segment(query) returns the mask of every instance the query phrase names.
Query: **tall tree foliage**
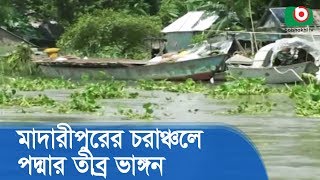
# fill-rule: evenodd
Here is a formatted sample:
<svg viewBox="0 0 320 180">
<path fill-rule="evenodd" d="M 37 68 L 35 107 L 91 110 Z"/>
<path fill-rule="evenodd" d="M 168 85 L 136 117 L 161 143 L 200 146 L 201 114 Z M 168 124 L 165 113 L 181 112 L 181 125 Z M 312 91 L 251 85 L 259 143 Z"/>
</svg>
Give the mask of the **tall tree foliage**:
<svg viewBox="0 0 320 180">
<path fill-rule="evenodd" d="M 3 24 L 4 24 L 4 23 L 10 16 L 12 12 L 13 8 L 10 4 L 9 1 L 10 0 L 1 0 L 0 3 L 0 25 Z"/>
<path fill-rule="evenodd" d="M 227 29 L 236 30 L 240 28 L 250 29 L 252 27 L 251 22 L 251 14 L 254 21 L 258 21 L 263 15 L 270 4 L 270 0 L 251 0 L 252 12 L 250 12 L 250 8 L 248 4 L 249 0 L 0 0 L 0 26 L 7 26 L 11 30 L 21 32 L 21 34 L 30 33 L 29 19 L 48 20 L 55 20 L 66 27 L 72 26 L 78 18 L 94 12 L 97 10 L 111 9 L 129 14 L 145 16 L 156 16 L 160 17 L 163 26 L 168 25 L 176 19 L 189 11 L 201 10 L 214 11 L 218 13 L 220 17 L 218 21 L 214 26 L 213 29 L 218 30 L 223 30 Z M 320 8 L 319 0 L 273 0 L 274 4 L 271 6 L 293 6 L 306 5 L 312 8 Z"/>
<path fill-rule="evenodd" d="M 143 15 L 160 15 L 166 24 L 190 10 L 211 10 L 215 8 L 215 4 L 221 4 L 225 5 L 228 11 L 235 11 L 240 17 L 241 21 L 246 21 L 241 17 L 247 17 L 248 12 L 248 0 L 170 0 L 0 0 L 1 9 L 0 20 L 6 18 L 6 14 L 9 14 L 10 8 L 14 7 L 16 11 L 23 15 L 33 12 L 32 16 L 43 19 L 49 18 L 69 23 L 73 23 L 75 19 L 84 14 L 99 9 L 108 9 L 123 10 L 131 13 Z M 291 6 L 306 5 L 307 1 L 312 8 L 319 8 L 320 4 L 318 0 L 280 0 L 279 6 Z M 255 19 L 259 17 L 259 14 L 263 13 L 263 8 L 267 6 L 270 0 L 252 0 L 252 7 Z"/>
<path fill-rule="evenodd" d="M 319 0 L 309 0 L 308 5 L 309 3 L 309 6 L 313 9 L 320 9 L 320 4 Z"/>
<path fill-rule="evenodd" d="M 151 36 L 158 36 L 161 28 L 160 20 L 153 17 L 134 15 L 123 12 L 118 12 L 111 10 L 103 10 L 101 11 L 97 11 L 91 14 L 87 14 L 80 17 L 75 24 L 74 24 L 68 29 L 59 42 L 59 46 L 70 52 L 80 52 L 84 55 L 89 56 L 116 57 L 123 57 L 127 58 L 140 59 L 137 55 L 147 52 L 144 43 L 144 38 Z"/>
<path fill-rule="evenodd" d="M 53 19 L 62 22 L 67 23 L 71 23 L 80 16 L 87 13 L 92 12 L 99 9 L 111 9 L 126 11 L 131 13 L 144 15 L 155 14 L 158 12 L 159 4 L 159 0 L 22 0 L 1 0 L 2 5 L 6 1 L 13 5 L 17 11 L 24 15 L 28 14 L 33 17 L 43 19 Z M 0 7 L 5 7 L 4 5 Z"/>
<path fill-rule="evenodd" d="M 280 4 L 282 7 L 295 6 L 300 6 L 305 4 L 306 2 L 306 0 L 280 0 Z"/>
</svg>

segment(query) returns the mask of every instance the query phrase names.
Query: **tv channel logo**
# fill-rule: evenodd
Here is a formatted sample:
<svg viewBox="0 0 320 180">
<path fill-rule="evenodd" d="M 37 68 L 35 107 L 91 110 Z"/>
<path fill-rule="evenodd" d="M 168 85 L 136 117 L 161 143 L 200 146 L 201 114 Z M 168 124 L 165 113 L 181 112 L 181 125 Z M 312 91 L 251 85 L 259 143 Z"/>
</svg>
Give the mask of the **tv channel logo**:
<svg viewBox="0 0 320 180">
<path fill-rule="evenodd" d="M 298 6 L 300 7 L 287 7 L 285 10 L 285 23 L 287 27 L 296 27 L 309 26 L 313 24 L 314 20 L 313 18 L 314 18 L 312 10 L 303 6 Z"/>
</svg>

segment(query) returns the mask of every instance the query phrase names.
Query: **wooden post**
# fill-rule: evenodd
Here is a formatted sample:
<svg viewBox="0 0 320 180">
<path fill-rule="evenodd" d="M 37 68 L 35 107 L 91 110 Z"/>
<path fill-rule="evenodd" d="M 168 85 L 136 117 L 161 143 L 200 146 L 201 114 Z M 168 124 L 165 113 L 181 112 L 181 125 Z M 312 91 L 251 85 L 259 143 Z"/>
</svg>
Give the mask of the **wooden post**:
<svg viewBox="0 0 320 180">
<path fill-rule="evenodd" d="M 254 37 L 252 32 L 250 32 L 251 46 L 252 57 L 253 55 L 254 57 L 255 52 L 254 41 Z"/>
<path fill-rule="evenodd" d="M 247 0 L 249 1 L 248 6 L 249 4 L 250 18 L 252 28 L 253 34 L 251 32 L 251 41 L 252 55 L 256 54 L 255 53 L 255 47 L 257 51 L 258 49 L 258 47 L 256 41 L 255 34 L 255 30 L 253 21 L 252 12 L 251 4 L 251 0 Z"/>
</svg>

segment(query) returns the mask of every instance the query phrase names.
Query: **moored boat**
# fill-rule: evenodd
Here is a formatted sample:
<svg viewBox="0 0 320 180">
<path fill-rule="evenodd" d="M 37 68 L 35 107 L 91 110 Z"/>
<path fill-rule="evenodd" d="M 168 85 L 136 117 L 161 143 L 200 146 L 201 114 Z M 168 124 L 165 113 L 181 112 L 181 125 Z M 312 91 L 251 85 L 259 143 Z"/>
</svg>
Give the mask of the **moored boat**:
<svg viewBox="0 0 320 180">
<path fill-rule="evenodd" d="M 239 55 L 234 56 L 226 61 L 228 65 L 228 73 L 232 76 L 236 78 L 240 77 L 243 78 L 264 78 L 268 84 L 289 83 L 303 81 L 302 77 L 303 73 L 309 73 L 314 74 L 319 71 L 320 51 L 310 43 L 304 39 L 296 38 L 284 38 L 266 46 L 260 49 L 255 56 L 254 59 L 247 58 Z"/>
<path fill-rule="evenodd" d="M 174 62 L 166 62 L 155 64 L 149 64 L 145 61 L 125 60 L 104 60 L 100 59 L 90 60 L 85 60 L 75 59 L 73 60 L 53 61 L 49 59 L 42 59 L 34 61 L 40 68 L 45 75 L 51 77 L 61 77 L 69 79 L 80 79 L 85 75 L 93 78 L 106 79 L 112 78 L 119 80 L 131 80 L 148 79 L 159 80 L 163 79 L 174 80 L 183 80 L 189 78 L 196 80 L 208 80 L 213 77 L 213 74 L 218 71 L 228 57 L 227 53 L 219 55 L 214 55 L 190 60 Z"/>
<path fill-rule="evenodd" d="M 241 67 L 229 66 L 228 69 L 229 73 L 234 77 L 251 78 L 264 78 L 266 82 L 267 83 L 271 84 L 290 83 L 296 82 L 303 81 L 301 77 L 302 77 L 303 73 L 307 73 L 309 68 L 315 68 L 314 63 L 310 62 L 303 62 L 305 63 L 301 63 L 284 66 L 271 67 L 265 68 L 267 67 L 253 68 L 245 68 Z"/>
</svg>

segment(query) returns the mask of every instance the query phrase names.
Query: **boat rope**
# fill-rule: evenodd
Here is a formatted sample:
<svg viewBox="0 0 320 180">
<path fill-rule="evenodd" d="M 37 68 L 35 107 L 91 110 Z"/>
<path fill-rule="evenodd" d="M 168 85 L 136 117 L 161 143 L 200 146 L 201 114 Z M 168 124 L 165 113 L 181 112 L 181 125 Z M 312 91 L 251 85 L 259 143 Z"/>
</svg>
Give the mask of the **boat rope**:
<svg viewBox="0 0 320 180">
<path fill-rule="evenodd" d="M 289 69 L 283 72 L 279 71 L 275 66 L 274 69 L 277 73 L 278 73 L 283 75 L 289 72 L 292 72 L 299 80 L 303 82 L 303 79 L 296 73 L 297 72 L 292 69 Z"/>
</svg>

